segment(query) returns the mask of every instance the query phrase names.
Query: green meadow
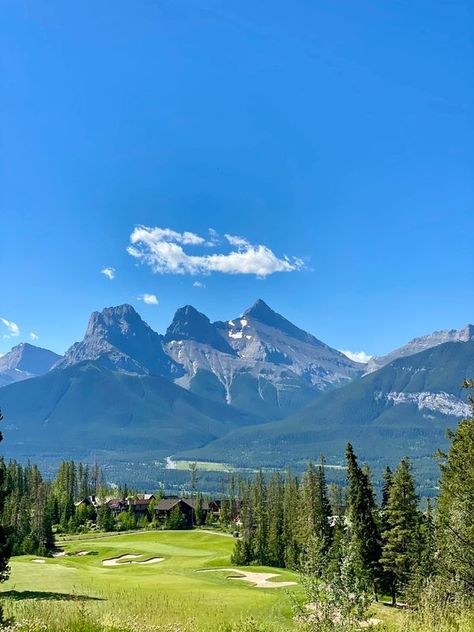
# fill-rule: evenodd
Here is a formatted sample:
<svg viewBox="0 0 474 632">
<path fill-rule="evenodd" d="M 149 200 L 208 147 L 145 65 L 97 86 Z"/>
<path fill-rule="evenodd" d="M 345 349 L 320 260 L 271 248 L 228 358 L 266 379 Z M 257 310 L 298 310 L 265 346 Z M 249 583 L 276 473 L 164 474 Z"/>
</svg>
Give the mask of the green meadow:
<svg viewBox="0 0 474 632">
<path fill-rule="evenodd" d="M 77 538 L 58 543 L 68 555 L 86 551 L 87 555 L 75 557 L 39 558 L 30 555 L 11 559 L 11 577 L 2 587 L 4 610 L 18 621 L 35 618 L 54 629 L 89 629 L 78 626 L 77 620 L 81 618 L 108 629 L 153 630 L 216 630 L 239 629 L 242 621 L 252 618 L 270 631 L 291 630 L 293 626 L 291 592 L 298 593 L 300 587 L 256 588 L 252 583 L 228 579 L 229 572 L 197 572 L 222 567 L 233 567 L 229 560 L 235 540 L 226 534 L 202 531 L 150 531 L 104 536 Z M 163 561 L 149 564 L 123 563 L 116 566 L 104 566 L 102 561 L 126 554 L 143 555 L 138 561 L 162 556 Z M 278 573 L 274 581 L 297 581 L 296 575 L 285 570 L 251 567 L 252 571 Z"/>
<path fill-rule="evenodd" d="M 31 556 L 14 557 L 11 561 L 11 578 L 2 586 L 1 595 L 5 614 L 14 618 L 16 625 L 10 628 L 16 632 L 222 632 L 280 632 L 301 629 L 294 619 L 294 603 L 303 599 L 300 585 L 271 588 L 257 588 L 254 583 L 229 578 L 233 573 L 219 569 L 240 568 L 229 562 L 235 540 L 228 534 L 202 530 L 188 531 L 145 531 L 120 534 L 87 534 L 57 541 L 66 555 L 62 557 L 42 558 Z M 386 625 L 380 627 L 391 631 L 403 628 L 403 613 L 381 604 L 374 604 L 370 613 Z M 253 567 L 239 567 L 244 571 L 278 574 L 270 582 L 298 582 L 298 575 L 285 569 Z M 116 566 L 106 566 L 103 562 L 124 555 L 141 556 L 119 560 Z M 135 563 L 161 557 L 162 561 L 145 564 Z"/>
</svg>

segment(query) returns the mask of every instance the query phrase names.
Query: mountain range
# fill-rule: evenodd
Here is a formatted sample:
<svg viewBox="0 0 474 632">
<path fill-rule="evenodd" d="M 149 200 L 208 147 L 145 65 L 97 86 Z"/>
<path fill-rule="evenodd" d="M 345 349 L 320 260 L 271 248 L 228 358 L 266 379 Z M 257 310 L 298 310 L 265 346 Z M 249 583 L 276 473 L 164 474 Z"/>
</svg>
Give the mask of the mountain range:
<svg viewBox="0 0 474 632">
<path fill-rule="evenodd" d="M 5 447 L 9 455 L 24 459 L 45 456 L 53 458 L 91 458 L 100 454 L 102 460 L 125 458 L 131 461 L 162 459 L 169 456 L 224 462 L 247 467 L 299 464 L 324 452 L 328 462 L 340 463 L 344 444 L 351 439 L 365 460 L 375 463 L 396 459 L 406 453 L 421 461 L 429 459 L 438 446 L 443 446 L 445 429 L 470 412 L 461 386 L 464 379 L 474 375 L 474 327 L 438 332 L 415 339 L 386 356 L 373 358 L 367 365 L 358 363 L 299 328 L 259 300 L 239 317 L 213 323 L 191 305 L 178 309 L 164 336 L 152 330 L 130 305 L 113 306 L 92 314 L 83 340 L 73 344 L 62 357 L 29 344 L 20 344 L 0 359 L 0 405 L 5 415 Z"/>
</svg>

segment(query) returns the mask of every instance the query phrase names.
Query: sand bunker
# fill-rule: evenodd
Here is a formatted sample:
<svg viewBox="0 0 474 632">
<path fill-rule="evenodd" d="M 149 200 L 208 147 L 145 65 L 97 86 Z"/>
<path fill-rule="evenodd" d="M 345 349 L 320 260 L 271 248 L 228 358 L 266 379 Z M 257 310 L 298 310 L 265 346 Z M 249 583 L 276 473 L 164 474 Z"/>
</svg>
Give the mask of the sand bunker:
<svg viewBox="0 0 474 632">
<path fill-rule="evenodd" d="M 254 587 L 259 588 L 276 588 L 297 585 L 297 582 L 291 581 L 274 582 L 269 580 L 281 575 L 274 573 L 268 573 L 245 571 L 229 568 L 216 568 L 214 569 L 204 569 L 197 572 L 213 572 L 222 571 L 236 573 L 240 575 L 234 576 L 228 576 L 226 579 L 246 581 L 254 584 Z"/>
<path fill-rule="evenodd" d="M 35 563 L 44 564 L 45 562 L 45 560 L 41 559 L 34 559 L 31 561 Z"/>
<path fill-rule="evenodd" d="M 125 554 L 114 558 L 103 560 L 102 564 L 105 566 L 119 566 L 129 564 L 139 564 L 143 565 L 161 562 L 165 559 L 161 557 L 155 557 L 140 561 L 135 558 L 142 558 L 144 554 Z"/>
<path fill-rule="evenodd" d="M 91 552 L 89 551 L 80 551 L 76 553 L 68 553 L 64 551 L 59 551 L 54 553 L 51 555 L 55 558 L 66 557 L 79 557 L 87 555 Z"/>
</svg>

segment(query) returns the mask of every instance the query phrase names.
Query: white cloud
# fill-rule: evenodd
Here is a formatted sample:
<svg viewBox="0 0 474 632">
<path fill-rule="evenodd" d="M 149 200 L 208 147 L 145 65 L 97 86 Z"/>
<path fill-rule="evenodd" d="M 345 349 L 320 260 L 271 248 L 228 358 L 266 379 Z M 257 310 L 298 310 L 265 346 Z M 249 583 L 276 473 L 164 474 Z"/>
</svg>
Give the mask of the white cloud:
<svg viewBox="0 0 474 632">
<path fill-rule="evenodd" d="M 218 232 L 213 228 L 209 228 L 208 230 L 209 236 L 208 240 L 206 241 L 206 245 L 212 247 L 216 246 L 220 244 L 220 240 Z"/>
<path fill-rule="evenodd" d="M 224 236 L 231 246 L 234 246 L 240 248 L 245 248 L 249 246 L 250 246 L 248 240 L 242 237 L 238 236 L 234 236 L 229 234 L 225 234 Z"/>
<path fill-rule="evenodd" d="M 159 303 L 158 298 L 153 294 L 145 293 L 139 296 L 138 295 L 137 300 L 142 301 L 146 304 L 151 305 L 158 305 Z"/>
<path fill-rule="evenodd" d="M 205 288 L 206 286 L 205 284 L 199 281 L 195 281 L 194 283 L 193 281 L 193 287 L 200 288 Z"/>
<path fill-rule="evenodd" d="M 115 277 L 116 269 L 112 267 L 103 267 L 100 272 L 110 280 L 113 280 Z"/>
<path fill-rule="evenodd" d="M 35 341 L 39 339 L 39 336 L 35 333 L 30 331 L 29 336 L 32 341 Z"/>
<path fill-rule="evenodd" d="M 373 356 L 366 353 L 367 352 L 361 351 L 355 352 L 348 350 L 339 350 L 350 359 L 356 362 L 363 363 L 367 363 Z"/>
<path fill-rule="evenodd" d="M 129 254 L 149 266 L 156 273 L 185 274 L 209 274 L 213 272 L 220 272 L 226 274 L 252 274 L 258 277 L 263 278 L 276 272 L 289 272 L 299 270 L 305 266 L 302 259 L 295 257 L 278 257 L 265 245 L 251 245 L 245 238 L 225 235 L 230 245 L 237 249 L 227 253 L 200 255 L 189 254 L 183 250 L 183 245 L 206 245 L 204 238 L 189 232 L 180 233 L 167 229 L 137 226 L 130 236 L 131 245 L 127 248 Z"/>
<path fill-rule="evenodd" d="M 0 320 L 7 329 L 8 330 L 8 334 L 4 334 L 3 337 L 4 338 L 18 337 L 20 333 L 20 330 L 17 324 L 2 317 L 0 317 Z"/>
</svg>

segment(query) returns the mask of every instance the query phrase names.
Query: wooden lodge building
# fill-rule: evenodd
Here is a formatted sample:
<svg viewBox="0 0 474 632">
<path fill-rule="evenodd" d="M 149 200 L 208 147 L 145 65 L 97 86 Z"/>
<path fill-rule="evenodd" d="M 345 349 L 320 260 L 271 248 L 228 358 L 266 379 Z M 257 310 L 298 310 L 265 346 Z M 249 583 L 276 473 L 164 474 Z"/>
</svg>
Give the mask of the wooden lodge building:
<svg viewBox="0 0 474 632">
<path fill-rule="evenodd" d="M 198 504 L 197 498 L 185 498 L 174 496 L 166 496 L 158 501 L 153 494 L 143 494 L 138 497 L 130 497 L 125 499 L 115 498 L 108 498 L 100 499 L 95 496 L 86 497 L 75 503 L 76 508 L 83 505 L 93 508 L 96 517 L 99 508 L 104 505 L 110 508 L 112 513 L 115 518 L 122 512 L 131 511 L 137 519 L 149 515 L 149 507 L 154 500 L 154 514 L 159 523 L 165 523 L 170 516 L 173 509 L 178 506 L 181 513 L 184 517 L 187 526 L 192 526 L 195 522 L 195 514 Z M 210 500 L 202 499 L 202 509 L 204 521 L 208 518 L 209 513 L 212 512 L 214 519 L 218 519 L 220 515 L 221 501 L 212 499 Z"/>
</svg>

